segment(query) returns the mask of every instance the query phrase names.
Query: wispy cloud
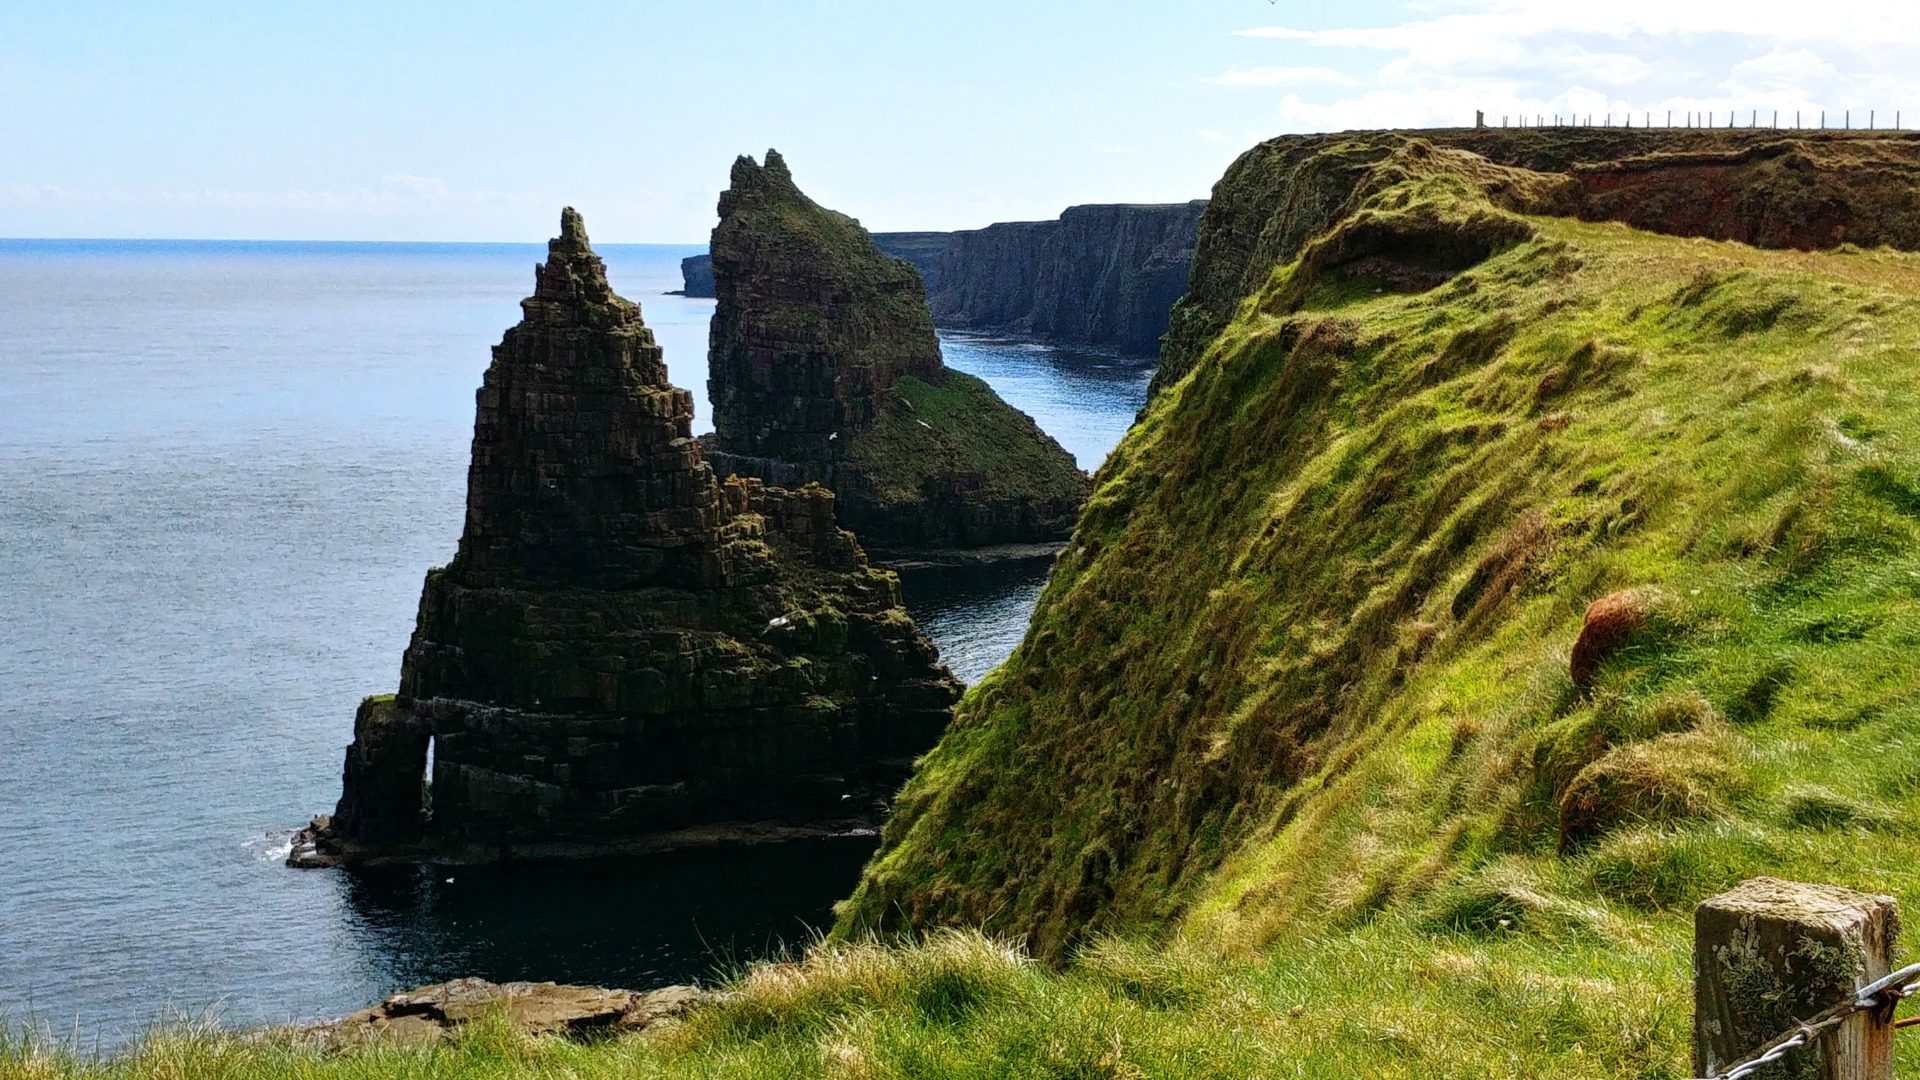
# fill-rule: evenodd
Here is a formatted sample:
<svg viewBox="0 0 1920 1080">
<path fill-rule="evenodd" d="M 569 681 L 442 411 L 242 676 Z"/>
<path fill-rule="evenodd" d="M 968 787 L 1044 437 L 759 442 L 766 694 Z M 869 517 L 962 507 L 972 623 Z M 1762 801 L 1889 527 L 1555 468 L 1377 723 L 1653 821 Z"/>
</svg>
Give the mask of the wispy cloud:
<svg viewBox="0 0 1920 1080">
<path fill-rule="evenodd" d="M 1920 39 L 1920 6 L 1873 0 L 1832 0 L 1812 8 L 1799 0 L 1627 0 L 1598 6 L 1534 0 L 1454 0 L 1434 14 L 1432 8 L 1389 25 L 1310 28 L 1281 25 L 1248 27 L 1236 36 L 1272 43 L 1275 66 L 1235 69 L 1239 72 L 1334 70 L 1345 81 L 1207 79 L 1228 85 L 1272 87 L 1284 91 L 1274 103 L 1288 130 L 1467 123 L 1477 108 L 1499 115 L 1664 115 L 1666 109 L 1768 117 L 1773 110 L 1907 109 L 1908 117 L 1920 117 L 1920 72 L 1911 61 Z M 1335 64 L 1314 63 L 1331 54 L 1342 58 Z"/>
</svg>

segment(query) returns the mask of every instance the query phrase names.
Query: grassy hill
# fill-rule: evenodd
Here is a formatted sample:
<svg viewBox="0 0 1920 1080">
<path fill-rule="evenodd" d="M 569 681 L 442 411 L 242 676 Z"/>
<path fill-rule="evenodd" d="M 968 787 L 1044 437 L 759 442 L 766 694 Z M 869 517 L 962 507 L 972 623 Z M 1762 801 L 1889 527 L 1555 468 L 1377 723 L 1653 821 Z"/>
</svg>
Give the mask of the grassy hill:
<svg viewBox="0 0 1920 1080">
<path fill-rule="evenodd" d="M 677 1029 L 586 1048 L 481 1028 L 442 1048 L 329 1056 L 219 1036 L 160 1038 L 107 1067 L 0 1049 L 0 1075 L 926 1076 L 1687 1077 L 1690 909 L 1700 898 L 1761 872 L 1887 893 L 1920 905 L 1920 474 L 1920 256 L 1882 249 L 1806 252 L 1657 234 L 1564 214 L 1567 181 L 1406 140 L 1354 156 L 1366 195 L 1247 282 L 1221 328 L 1157 394 L 1108 464 L 1017 654 L 969 693 L 943 743 L 923 760 L 832 942 L 795 963 L 759 967 Z M 1571 656 L 1594 602 L 1624 619 L 1612 648 Z M 864 943 L 866 932 L 911 934 L 919 944 Z"/>
</svg>

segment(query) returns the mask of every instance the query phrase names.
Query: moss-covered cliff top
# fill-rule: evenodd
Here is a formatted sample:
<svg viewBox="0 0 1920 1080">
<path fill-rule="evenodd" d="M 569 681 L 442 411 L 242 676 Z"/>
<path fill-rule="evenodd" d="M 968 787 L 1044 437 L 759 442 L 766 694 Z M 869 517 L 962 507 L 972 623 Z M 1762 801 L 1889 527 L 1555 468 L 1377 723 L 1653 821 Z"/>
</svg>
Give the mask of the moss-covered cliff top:
<svg viewBox="0 0 1920 1080">
<path fill-rule="evenodd" d="M 1097 478 L 1096 492 L 1015 656 L 975 688 L 900 800 L 883 848 L 845 912 L 846 928 L 979 925 L 1059 958 L 1097 932 L 1189 935 L 1232 950 L 1286 950 L 1296 964 L 1333 964 L 1357 935 L 1397 935 L 1409 963 L 1480 964 L 1493 941 L 1561 953 L 1554 970 L 1606 973 L 1626 957 L 1641 968 L 1618 1016 L 1683 1000 L 1691 904 L 1753 873 L 1820 880 L 1920 901 L 1919 678 L 1906 658 L 1920 627 L 1920 257 L 1888 251 L 1780 252 L 1501 210 L 1512 188 L 1485 168 L 1406 172 L 1268 276 L 1187 376 L 1157 397 Z M 1569 654 L 1590 604 L 1607 596 L 1636 613 L 1627 646 L 1572 678 Z"/>
<path fill-rule="evenodd" d="M 1492 128 L 1410 132 L 1358 132 L 1278 137 L 1242 153 L 1219 182 L 1200 225 L 1188 292 L 1174 310 L 1155 389 L 1184 374 L 1231 317 L 1236 305 L 1260 286 L 1271 268 L 1294 259 L 1301 246 L 1359 208 L 1369 197 L 1405 177 L 1405 151 L 1410 145 L 1471 155 L 1487 165 L 1524 169 L 1539 180 L 1517 189 L 1488 189 L 1493 201 L 1510 208 L 1599 220 L 1619 220 L 1656 233 L 1741 240 L 1761 247 L 1826 248 L 1843 242 L 1920 249 L 1920 133 L 1744 129 Z M 1550 204 L 1535 200 L 1541 182 L 1557 188 Z"/>
<path fill-rule="evenodd" d="M 1815 253 L 1671 236 L 1522 208 L 1491 163 L 1430 169 L 1405 145 L 1370 162 L 1400 171 L 1275 262 L 1242 265 L 1250 285 L 1116 451 L 1015 657 L 970 692 L 945 740 L 921 765 L 843 927 L 967 924 L 1028 944 L 1063 965 L 1052 969 L 974 934 L 930 932 L 902 949 L 846 941 L 751 973 L 680 1027 L 594 1048 L 516 1041 L 488 1028 L 429 1052 L 315 1059 L 259 1042 L 155 1039 L 118 1071 L 55 1062 L 34 1075 L 254 1075 L 448 1074 L 941 1076 L 1688 1077 L 1691 905 L 1762 872 L 1896 895 L 1911 916 L 1920 894 L 1920 515 L 1920 255 L 1847 246 Z M 1236 189 L 1250 221 L 1306 191 Z M 31 1056 L 0 1042 L 0 1069 Z"/>
</svg>

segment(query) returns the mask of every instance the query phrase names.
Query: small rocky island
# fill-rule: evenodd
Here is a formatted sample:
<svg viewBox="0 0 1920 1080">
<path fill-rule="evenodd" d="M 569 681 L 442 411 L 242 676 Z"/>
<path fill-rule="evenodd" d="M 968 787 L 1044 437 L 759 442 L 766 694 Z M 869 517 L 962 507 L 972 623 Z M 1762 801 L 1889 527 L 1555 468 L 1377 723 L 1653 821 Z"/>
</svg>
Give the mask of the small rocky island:
<svg viewBox="0 0 1920 1080">
<path fill-rule="evenodd" d="M 789 491 L 739 477 L 719 482 L 691 434 L 692 396 L 670 385 L 662 354 L 636 305 L 614 294 L 577 213 L 567 208 L 520 321 L 495 348 L 478 395 L 465 527 L 452 563 L 428 573 L 397 693 L 363 702 L 346 755 L 339 808 L 302 831 L 288 860 L 297 865 L 391 861 L 558 857 L 812 835 L 846 828 L 904 779 L 910 760 L 940 735 L 960 688 L 901 605 L 895 576 L 872 568 L 852 535 L 835 525 L 833 493 L 816 485 Z"/>
<path fill-rule="evenodd" d="M 1054 542 L 1066 539 L 1089 492 L 1088 478 L 1059 444 L 977 378 L 944 366 L 919 273 L 907 262 L 884 255 L 856 220 L 817 205 L 797 188 L 781 155 L 769 150 L 764 167 L 745 156 L 735 162 L 711 243 L 717 302 L 710 335 L 709 389 L 716 431 L 706 439 L 715 470 L 789 486 L 818 482 L 836 491 L 838 520 L 872 548 L 892 552 Z"/>
</svg>

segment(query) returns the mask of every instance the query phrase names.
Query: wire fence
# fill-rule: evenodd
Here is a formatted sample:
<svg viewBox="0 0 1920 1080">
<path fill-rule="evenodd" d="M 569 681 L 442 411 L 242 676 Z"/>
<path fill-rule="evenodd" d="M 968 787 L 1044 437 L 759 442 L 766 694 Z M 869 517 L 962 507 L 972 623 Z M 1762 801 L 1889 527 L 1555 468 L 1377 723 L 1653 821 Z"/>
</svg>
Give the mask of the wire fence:
<svg viewBox="0 0 1920 1080">
<path fill-rule="evenodd" d="M 1883 121 L 1890 114 L 1882 110 L 1766 110 L 1727 110 L 1723 124 L 1720 111 L 1692 110 L 1643 111 L 1620 113 L 1548 113 L 1500 115 L 1498 126 L 1522 128 L 1611 127 L 1653 129 L 1739 129 L 1899 131 L 1903 129 L 1903 110 L 1892 110 L 1890 126 Z M 1476 127 L 1493 127 L 1490 117 L 1479 112 Z M 1741 123 L 1740 111 L 1749 113 Z"/>
<path fill-rule="evenodd" d="M 1859 988 L 1850 999 L 1842 1001 L 1763 1044 L 1744 1057 L 1710 1077 L 1699 1080 L 1743 1080 L 1792 1052 L 1812 1046 L 1819 1036 L 1836 1027 L 1856 1013 L 1890 1007 L 1900 999 L 1920 991 L 1920 964 L 1912 964 Z"/>
</svg>

